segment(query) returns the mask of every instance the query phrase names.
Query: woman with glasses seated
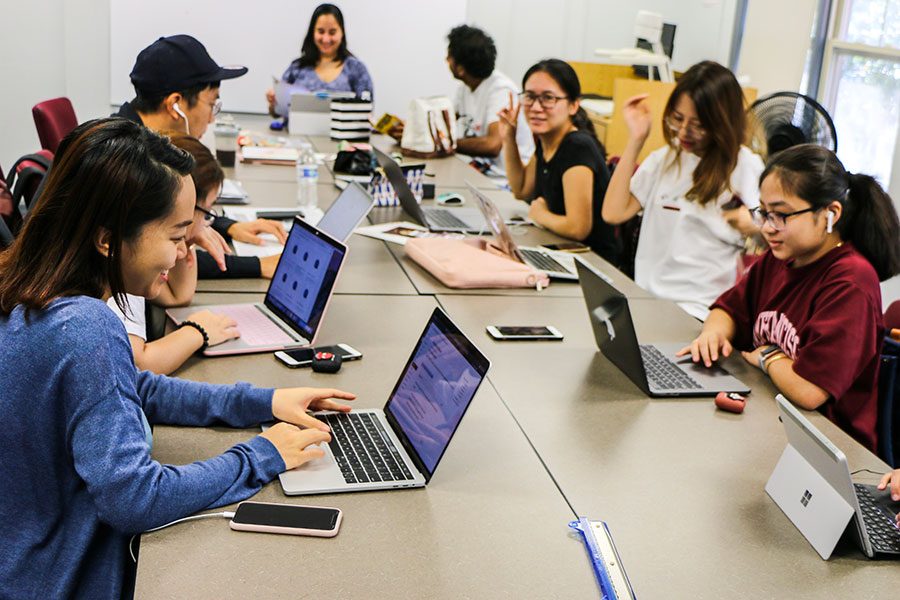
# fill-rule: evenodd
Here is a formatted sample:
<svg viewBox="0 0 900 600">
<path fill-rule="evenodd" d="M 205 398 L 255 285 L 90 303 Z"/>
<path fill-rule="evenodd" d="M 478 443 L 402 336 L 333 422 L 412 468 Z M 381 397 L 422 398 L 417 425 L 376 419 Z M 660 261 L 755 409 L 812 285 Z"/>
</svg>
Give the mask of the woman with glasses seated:
<svg viewBox="0 0 900 600">
<path fill-rule="evenodd" d="M 751 211 L 769 248 L 744 277 L 716 300 L 699 336 L 679 353 L 709 365 L 738 347 L 747 361 L 767 374 L 785 397 L 804 409 L 818 410 L 875 453 L 877 446 L 876 422 L 878 410 L 877 388 L 879 359 L 884 332 L 880 283 L 900 272 L 900 224 L 891 199 L 871 176 L 848 173 L 834 154 L 821 146 L 806 144 L 786 149 L 771 157 L 760 179 L 761 206 Z"/>
<path fill-rule="evenodd" d="M 618 264 L 621 251 L 621 242 L 614 229 L 599 217 L 609 177 L 604 148 L 597 138 L 592 124 L 580 104 L 580 83 L 572 67 L 559 59 L 546 59 L 532 66 L 525 74 L 519 105 L 514 106 L 511 93 L 509 107 L 499 113 L 506 171 L 511 189 L 517 199 L 530 200 L 529 219 L 562 236 L 583 242 L 612 264 Z M 526 166 L 522 163 L 516 139 L 519 110 L 524 110 L 525 117 L 536 140 L 535 152 Z"/>
<path fill-rule="evenodd" d="M 629 139 L 611 179 L 603 205 L 603 220 L 620 225 L 643 212 L 634 265 L 634 282 L 657 296 L 675 301 L 691 315 L 703 320 L 712 301 L 735 283 L 738 259 L 746 238 L 757 231 L 747 210 L 758 206 L 758 177 L 764 166 L 761 159 L 743 144 L 747 123 L 742 91 L 733 74 L 716 62 L 706 61 L 693 66 L 680 77 L 664 109 L 662 126 L 666 145 L 648 155 L 636 171 L 637 159 L 652 127 L 649 109 L 643 94 L 629 99 L 624 107 L 623 114 L 629 133 Z"/>
<path fill-rule="evenodd" d="M 191 302 L 197 285 L 199 264 L 197 247 L 207 250 L 210 256 L 222 252 L 223 241 L 211 226 L 216 215 L 213 208 L 224 178 L 224 173 L 209 149 L 197 139 L 176 131 L 163 131 L 173 145 L 191 154 L 196 162 L 191 174 L 196 192 L 193 220 L 185 237 L 189 250 L 169 272 L 158 296 L 153 299 L 153 303 L 163 307 L 184 306 Z M 206 310 L 193 313 L 187 320 L 197 324 L 197 328 L 182 328 L 153 341 L 148 341 L 145 298 L 126 294 L 124 303 L 127 309 L 124 313 L 112 297 L 108 303 L 124 323 L 133 349 L 135 363 L 139 369 L 167 375 L 182 365 L 185 360 L 206 344 L 216 345 L 239 335 L 233 320 Z M 230 270 L 245 272 L 254 267 L 274 271 L 279 256 L 262 258 L 227 255 L 226 260 Z"/>
</svg>

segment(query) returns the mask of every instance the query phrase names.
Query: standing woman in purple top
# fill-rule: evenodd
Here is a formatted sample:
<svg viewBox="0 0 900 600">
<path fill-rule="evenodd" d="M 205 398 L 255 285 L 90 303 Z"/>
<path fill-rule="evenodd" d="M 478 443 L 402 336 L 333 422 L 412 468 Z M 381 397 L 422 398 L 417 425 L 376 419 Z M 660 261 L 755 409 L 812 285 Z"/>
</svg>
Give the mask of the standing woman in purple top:
<svg viewBox="0 0 900 600">
<path fill-rule="evenodd" d="M 310 92 L 331 91 L 352 91 L 361 99 L 366 91 L 371 100 L 373 89 L 372 80 L 364 64 L 348 51 L 342 12 L 334 4 L 321 4 L 314 11 L 303 44 L 300 57 L 292 62 L 281 78 L 287 83 L 304 88 Z M 266 93 L 270 114 L 275 117 L 280 116 L 275 111 L 275 90 L 271 87 Z"/>
</svg>

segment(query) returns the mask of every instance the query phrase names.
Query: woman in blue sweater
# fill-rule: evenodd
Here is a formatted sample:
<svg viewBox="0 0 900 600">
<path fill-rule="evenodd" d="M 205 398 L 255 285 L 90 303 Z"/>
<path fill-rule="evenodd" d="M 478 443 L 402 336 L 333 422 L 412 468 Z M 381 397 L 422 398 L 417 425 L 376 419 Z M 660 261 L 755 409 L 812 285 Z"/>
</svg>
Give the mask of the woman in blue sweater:
<svg viewBox="0 0 900 600">
<path fill-rule="evenodd" d="M 87 121 L 62 141 L 44 191 L 16 242 L 0 256 L 0 488 L 0 579 L 0 597 L 68 597 L 119 598 L 122 590 L 130 536 L 189 514 L 246 499 L 281 472 L 324 454 L 316 445 L 331 438 L 325 425 L 305 413 L 307 408 L 349 410 L 331 398 L 353 399 L 353 395 L 335 390 L 253 388 L 248 384 L 221 386 L 172 379 L 136 369 L 124 327 L 105 302 L 112 297 L 121 303 L 125 293 L 153 297 L 163 285 L 167 272 L 187 251 L 184 238 L 192 220 L 196 194 L 189 175 L 194 159 L 147 129 L 120 118 Z M 148 422 L 201 426 L 218 423 L 244 428 L 273 418 L 284 422 L 214 458 L 183 466 L 161 465 L 150 458 L 152 439 Z"/>
</svg>

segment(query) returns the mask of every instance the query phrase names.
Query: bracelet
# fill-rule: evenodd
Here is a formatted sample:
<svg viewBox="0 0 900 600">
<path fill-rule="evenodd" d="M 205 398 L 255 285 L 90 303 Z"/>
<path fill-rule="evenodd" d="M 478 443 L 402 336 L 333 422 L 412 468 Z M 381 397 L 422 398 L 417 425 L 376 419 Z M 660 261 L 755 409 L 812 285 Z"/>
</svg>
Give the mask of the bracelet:
<svg viewBox="0 0 900 600">
<path fill-rule="evenodd" d="M 775 345 L 768 345 L 760 351 L 758 358 L 758 366 L 763 372 L 767 374 L 766 362 L 770 356 L 781 351 L 779 347 Z"/>
<path fill-rule="evenodd" d="M 201 351 L 206 349 L 209 345 L 209 338 L 207 333 L 204 328 L 197 323 L 189 320 L 185 320 L 178 325 L 179 329 L 186 326 L 192 327 L 196 329 L 202 336 L 203 340 L 203 345 L 198 349 Z"/>
<path fill-rule="evenodd" d="M 781 359 L 786 359 L 790 357 L 783 353 L 779 353 L 769 358 L 765 363 L 765 368 L 764 370 L 767 375 L 770 375 L 769 368 L 771 364 Z"/>
</svg>

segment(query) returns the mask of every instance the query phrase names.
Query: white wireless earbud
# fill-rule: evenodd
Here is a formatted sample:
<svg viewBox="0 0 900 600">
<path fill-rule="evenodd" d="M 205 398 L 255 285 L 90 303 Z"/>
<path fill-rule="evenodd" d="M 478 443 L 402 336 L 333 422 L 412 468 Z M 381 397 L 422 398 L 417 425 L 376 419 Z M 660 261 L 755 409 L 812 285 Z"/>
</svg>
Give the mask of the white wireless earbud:
<svg viewBox="0 0 900 600">
<path fill-rule="evenodd" d="M 189 136 L 190 134 L 187 118 L 180 108 L 177 102 L 173 104 L 173 110 L 184 119 L 185 123 L 186 132 Z"/>
<path fill-rule="evenodd" d="M 832 211 L 828 211 L 826 218 L 826 233 L 832 233 L 833 229 L 834 214 Z"/>
</svg>

